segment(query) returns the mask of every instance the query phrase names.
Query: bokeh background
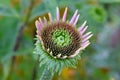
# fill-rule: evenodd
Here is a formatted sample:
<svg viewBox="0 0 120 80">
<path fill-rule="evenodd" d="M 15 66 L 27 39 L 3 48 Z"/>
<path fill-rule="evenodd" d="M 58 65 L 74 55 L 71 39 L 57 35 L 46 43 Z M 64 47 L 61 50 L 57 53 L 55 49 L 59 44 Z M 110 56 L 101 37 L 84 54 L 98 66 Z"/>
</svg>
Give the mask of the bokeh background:
<svg viewBox="0 0 120 80">
<path fill-rule="evenodd" d="M 53 78 L 53 80 L 120 80 L 120 0 L 0 0 L 0 80 L 38 80 L 41 75 L 43 70 L 44 70 L 44 66 L 40 68 L 38 63 L 34 57 L 33 55 L 33 51 L 35 47 L 34 43 L 36 43 L 34 39 L 36 34 L 35 21 L 39 16 L 43 18 L 43 16 L 46 16 L 49 21 L 47 13 L 51 12 L 55 19 L 55 12 L 57 5 L 60 9 L 61 15 L 61 17 L 66 6 L 68 7 L 68 14 L 67 19 L 69 20 L 73 14 L 76 9 L 78 9 L 80 14 L 80 18 L 76 27 L 79 27 L 86 19 L 87 21 L 87 25 L 89 26 L 88 31 L 93 31 L 91 32 L 95 35 L 89 40 L 91 41 L 91 45 L 85 49 L 81 55 L 81 60 L 78 61 L 76 69 L 69 68 L 65 68 L 63 69 L 61 74 L 59 75 L 55 74 Z"/>
</svg>

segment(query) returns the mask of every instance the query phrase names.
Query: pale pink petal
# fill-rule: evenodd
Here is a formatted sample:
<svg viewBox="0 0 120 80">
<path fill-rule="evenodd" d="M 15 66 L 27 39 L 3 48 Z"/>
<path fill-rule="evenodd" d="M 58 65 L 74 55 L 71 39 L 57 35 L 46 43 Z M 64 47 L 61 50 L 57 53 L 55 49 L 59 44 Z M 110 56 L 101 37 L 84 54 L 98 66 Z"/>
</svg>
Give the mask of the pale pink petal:
<svg viewBox="0 0 120 80">
<path fill-rule="evenodd" d="M 47 20 L 45 16 L 44 19 L 44 24 L 47 25 Z"/>
<path fill-rule="evenodd" d="M 72 24 L 73 24 L 78 12 L 78 10 L 76 10 L 69 23 Z"/>
<path fill-rule="evenodd" d="M 81 31 L 85 26 L 87 22 L 88 21 L 84 21 L 84 22 L 78 29 L 78 31 Z"/>
<path fill-rule="evenodd" d="M 74 27 L 78 21 L 80 15 L 79 14 L 76 18 L 74 24 L 73 22 Z"/>
<path fill-rule="evenodd" d="M 80 47 L 84 47 L 86 44 L 91 43 L 87 40 L 86 42 L 82 42 L 80 45 L 82 46 Z"/>
<path fill-rule="evenodd" d="M 84 29 L 80 31 L 78 31 L 82 34 L 87 30 L 88 26 L 84 27 Z"/>
<path fill-rule="evenodd" d="M 39 21 L 37 20 L 36 19 L 35 24 L 37 29 L 37 33 L 40 34 L 40 29 L 41 31 L 42 27 Z"/>
<path fill-rule="evenodd" d="M 89 42 L 85 42 L 87 43 L 83 43 L 81 49 L 83 50 L 91 43 Z"/>
<path fill-rule="evenodd" d="M 43 23 L 40 17 L 39 16 L 39 21 L 42 27 L 44 27 Z"/>
<path fill-rule="evenodd" d="M 60 19 L 60 14 L 58 6 L 56 9 L 56 20 L 59 21 Z"/>
<path fill-rule="evenodd" d="M 64 21 L 62 22 L 66 21 L 67 12 L 67 8 L 66 6 L 64 13 L 62 21 Z"/>
<path fill-rule="evenodd" d="M 82 36 L 83 39 L 87 37 L 92 33 L 90 32 L 87 33 Z"/>
<path fill-rule="evenodd" d="M 52 21 L 52 17 L 51 13 L 48 13 L 50 21 L 51 23 Z"/>
<path fill-rule="evenodd" d="M 93 35 L 94 34 L 92 34 L 88 36 L 81 41 L 84 42 L 91 38 Z"/>
<path fill-rule="evenodd" d="M 83 50 L 91 43 L 88 41 L 85 42 L 81 44 L 81 49 Z"/>
</svg>

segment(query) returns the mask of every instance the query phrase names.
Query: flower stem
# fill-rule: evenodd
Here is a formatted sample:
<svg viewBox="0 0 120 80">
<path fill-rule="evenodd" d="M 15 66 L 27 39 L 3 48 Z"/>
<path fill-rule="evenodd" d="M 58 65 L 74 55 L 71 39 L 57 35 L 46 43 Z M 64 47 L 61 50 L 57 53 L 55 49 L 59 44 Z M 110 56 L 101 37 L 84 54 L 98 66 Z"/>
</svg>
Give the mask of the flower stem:
<svg viewBox="0 0 120 80">
<path fill-rule="evenodd" d="M 43 72 L 39 80 L 52 80 L 52 76 L 53 76 L 51 72 L 50 73 L 50 69 L 49 71 L 47 67 L 49 66 L 45 65 Z"/>
</svg>

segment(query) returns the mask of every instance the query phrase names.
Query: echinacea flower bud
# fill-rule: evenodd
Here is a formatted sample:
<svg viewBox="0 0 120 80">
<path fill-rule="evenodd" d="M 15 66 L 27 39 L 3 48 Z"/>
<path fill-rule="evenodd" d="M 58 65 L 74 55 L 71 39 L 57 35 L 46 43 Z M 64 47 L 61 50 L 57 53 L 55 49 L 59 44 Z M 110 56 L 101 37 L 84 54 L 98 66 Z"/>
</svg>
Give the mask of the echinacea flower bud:
<svg viewBox="0 0 120 80">
<path fill-rule="evenodd" d="M 86 27 L 86 20 L 77 30 L 76 25 L 80 15 L 78 14 L 78 10 L 76 10 L 71 19 L 68 23 L 66 20 L 68 7 L 67 9 L 66 7 L 62 18 L 61 20 L 60 15 L 59 9 L 57 6 L 56 11 L 56 20 L 53 19 L 51 14 L 49 13 L 48 12 L 49 17 L 49 21 L 47 21 L 45 17 L 44 17 L 43 21 L 40 17 L 38 20 L 37 19 L 35 23 L 37 30 L 37 38 L 36 47 L 34 53 L 40 55 L 40 61 L 41 61 L 40 65 L 45 64 L 46 64 L 51 71 L 59 72 L 64 67 L 75 67 L 75 65 L 78 59 L 80 59 L 80 54 L 82 50 L 83 50 L 90 44 L 89 39 L 90 39 L 92 35 L 91 32 L 84 34 L 88 27 L 87 25 Z"/>
</svg>

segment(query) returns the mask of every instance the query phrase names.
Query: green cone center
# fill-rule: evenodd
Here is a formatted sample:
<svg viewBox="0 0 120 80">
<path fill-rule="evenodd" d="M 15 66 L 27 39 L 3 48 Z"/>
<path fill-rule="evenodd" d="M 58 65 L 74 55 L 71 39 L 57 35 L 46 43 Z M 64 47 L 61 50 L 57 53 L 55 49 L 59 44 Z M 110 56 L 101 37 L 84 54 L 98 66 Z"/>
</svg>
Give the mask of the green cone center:
<svg viewBox="0 0 120 80">
<path fill-rule="evenodd" d="M 69 33 L 70 32 L 68 32 L 65 30 L 59 29 L 52 32 L 52 40 L 56 46 L 61 47 L 63 47 L 69 45 L 71 42 L 71 37 Z"/>
</svg>

